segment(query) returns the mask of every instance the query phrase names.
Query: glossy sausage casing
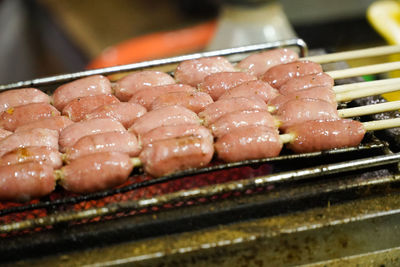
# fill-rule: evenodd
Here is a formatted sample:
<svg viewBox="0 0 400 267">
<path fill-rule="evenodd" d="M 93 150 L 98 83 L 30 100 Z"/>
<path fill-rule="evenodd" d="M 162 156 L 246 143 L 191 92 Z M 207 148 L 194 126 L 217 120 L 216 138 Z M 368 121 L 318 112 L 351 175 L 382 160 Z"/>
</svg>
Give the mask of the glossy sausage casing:
<svg viewBox="0 0 400 267">
<path fill-rule="evenodd" d="M 23 147 L 30 147 L 34 146 L 47 147 L 57 150 L 59 149 L 58 143 L 59 135 L 57 131 L 48 129 L 39 128 L 30 130 L 18 132 L 10 135 L 5 138 L 0 140 L 0 157 L 7 153 L 16 149 Z"/>
<path fill-rule="evenodd" d="M 97 108 L 90 113 L 85 116 L 87 120 L 101 118 L 107 118 L 115 120 L 120 122 L 125 128 L 129 128 L 137 119 L 144 115 L 148 111 L 144 107 L 138 104 L 134 103 L 122 102 L 106 105 Z"/>
<path fill-rule="evenodd" d="M 152 110 L 168 106 L 179 105 L 191 110 L 196 113 L 201 112 L 209 104 L 213 103 L 213 99 L 206 93 L 202 92 L 174 92 L 170 93 L 164 94 L 155 99 L 152 104 L 150 110 Z"/>
<path fill-rule="evenodd" d="M 59 87 L 54 91 L 53 96 L 53 103 L 56 108 L 61 111 L 67 103 L 76 98 L 87 96 L 97 95 L 104 94 L 110 94 L 112 93 L 110 81 L 105 77 L 101 75 L 96 75 L 83 78 L 79 79 L 69 83 L 64 84 Z"/>
<path fill-rule="evenodd" d="M 238 111 L 234 111 L 223 116 L 216 121 L 209 127 L 212 131 L 213 135 L 216 137 L 220 137 L 239 127 L 252 126 L 262 126 L 274 128 L 276 124 L 274 117 L 267 111 L 263 110 L 242 110 Z"/>
<path fill-rule="evenodd" d="M 116 132 L 109 132 L 85 136 L 81 138 L 71 147 L 67 148 L 66 155 L 66 159 L 70 161 L 85 155 L 101 152 L 119 152 L 126 153 L 131 157 L 139 155 L 140 149 L 136 136 L 132 133 L 128 132 Z"/>
<path fill-rule="evenodd" d="M 241 72 L 217 72 L 219 73 L 214 73 L 207 76 L 204 79 L 199 85 L 198 83 L 198 89 L 203 92 L 207 93 L 211 96 L 214 101 L 216 100 L 229 89 L 234 87 L 245 82 L 254 80 L 258 79 L 256 77 L 247 73 Z"/>
<path fill-rule="evenodd" d="M 272 86 L 277 89 L 285 83 L 292 78 L 298 77 L 310 74 L 319 73 L 323 72 L 321 65 L 317 63 L 310 61 L 297 61 L 289 63 L 278 65 L 271 68 L 265 73 L 261 77 L 262 80 L 268 82 Z"/>
<path fill-rule="evenodd" d="M 226 91 L 219 99 L 231 98 L 236 97 L 258 97 L 262 99 L 266 103 L 279 95 L 278 91 L 271 86 L 266 82 L 259 80 L 255 80 L 253 81 L 245 82 Z"/>
<path fill-rule="evenodd" d="M 55 117 L 47 118 L 36 121 L 31 122 L 21 126 L 16 129 L 15 132 L 26 131 L 38 128 L 42 128 L 54 130 L 58 131 L 59 133 L 65 128 L 73 123 L 70 119 L 64 116 L 57 116 Z"/>
<path fill-rule="evenodd" d="M 76 122 L 80 121 L 84 119 L 86 114 L 87 114 L 99 107 L 104 105 L 117 103 L 121 102 L 113 95 L 109 95 L 104 94 L 100 95 L 81 97 L 72 100 L 62 109 L 62 114 L 69 117 L 72 121 Z"/>
<path fill-rule="evenodd" d="M 191 136 L 208 139 L 211 142 L 213 142 L 213 137 L 209 129 L 203 126 L 196 124 L 183 124 L 181 125 L 164 126 L 158 127 L 150 131 L 139 137 L 142 146 L 144 147 L 154 142 L 161 140 L 180 137 L 185 136 Z"/>
<path fill-rule="evenodd" d="M 0 114 L 0 126 L 7 130 L 11 131 L 15 131 L 18 127 L 34 121 L 38 121 L 42 119 L 49 118 L 57 116 L 60 116 L 60 112 L 56 108 L 51 105 L 47 103 L 32 103 L 30 104 L 24 105 L 13 108 L 13 107 L 8 109 Z"/>
<path fill-rule="evenodd" d="M 224 72 L 230 72 L 235 70 L 232 64 L 226 59 L 222 57 L 206 57 L 202 58 L 184 61 L 179 64 L 176 69 L 174 75 L 177 82 L 190 85 L 195 87 L 207 76 L 213 73 Z"/>
<path fill-rule="evenodd" d="M 50 97 L 43 92 L 35 88 L 21 88 L 23 89 L 18 89 L 6 91 L 0 94 L 0 113 L 8 109 L 8 108 L 15 107 L 32 103 L 50 103 Z"/>
<path fill-rule="evenodd" d="M 226 114 L 234 111 L 243 110 L 258 109 L 263 110 L 267 110 L 268 108 L 265 102 L 261 99 L 257 97 L 248 98 L 242 97 L 236 97 L 232 98 L 228 98 L 219 100 L 207 106 L 203 111 L 198 114 L 200 118 L 204 119 L 204 125 L 208 126 L 213 123 L 221 117 Z"/>
<path fill-rule="evenodd" d="M 81 138 L 88 135 L 96 134 L 100 133 L 116 131 L 120 131 L 124 132 L 126 130 L 120 122 L 109 119 L 92 119 L 94 120 L 83 121 L 75 123 L 67 127 L 61 132 L 59 140 L 60 148 L 60 152 L 65 152 L 66 148 L 72 146 Z"/>
<path fill-rule="evenodd" d="M 133 168 L 133 165 L 129 157 L 126 153 L 112 152 L 104 152 L 100 153 L 97 153 L 84 156 L 72 161 L 60 170 L 60 184 L 67 190 L 77 193 L 87 193 L 99 191 L 115 187 L 125 182 L 128 178 Z"/>
<path fill-rule="evenodd" d="M 286 94 L 292 93 L 294 91 L 304 90 L 310 88 L 319 86 L 328 87 L 332 88 L 334 84 L 334 81 L 332 77 L 327 74 L 323 72 L 319 73 L 315 73 L 297 77 L 294 77 L 285 82 L 284 84 L 280 86 L 279 91 L 280 93 L 285 95 Z"/>
<path fill-rule="evenodd" d="M 219 158 L 226 162 L 232 162 L 278 156 L 282 148 L 282 143 L 280 140 L 278 131 L 273 128 L 262 126 L 248 126 L 234 129 L 227 134 L 216 140 L 215 148 L 218 158 Z"/>
<path fill-rule="evenodd" d="M 37 162 L 42 162 L 51 166 L 56 169 L 60 168 L 63 164 L 62 162 L 61 153 L 57 150 L 53 148 L 45 147 L 22 147 L 7 153 L 0 158 L 0 166 L 9 165 L 24 162 L 36 161 Z"/>
<path fill-rule="evenodd" d="M 24 162 L 0 167 L 0 201 L 27 201 L 33 198 L 38 198 L 50 194 L 54 189 L 56 184 L 53 172 L 53 168 L 49 165 L 38 162 Z"/>
<path fill-rule="evenodd" d="M 122 101 L 127 101 L 138 91 L 144 89 L 150 88 L 154 86 L 158 86 L 170 84 L 174 84 L 175 80 L 171 76 L 166 73 L 158 71 L 148 71 L 141 71 L 135 72 L 124 77 L 117 81 L 113 86 L 116 97 Z"/>
<path fill-rule="evenodd" d="M 191 136 L 185 136 L 176 138 L 166 139 L 154 142 L 150 145 L 146 146 L 140 154 L 140 159 L 144 166 L 144 170 L 152 176 L 158 177 L 170 174 L 175 172 L 192 168 L 197 168 L 205 166 L 210 162 L 213 156 L 214 149 L 213 148 L 213 143 L 208 139 Z"/>
<path fill-rule="evenodd" d="M 363 138 L 365 133 L 365 129 L 361 122 L 347 119 L 340 119 L 342 120 L 324 121 L 309 121 L 289 127 L 286 132 L 294 135 L 295 139 L 286 146 L 297 153 L 303 153 L 326 150 L 329 149 L 347 147 L 351 147 L 359 145 Z"/>
<path fill-rule="evenodd" d="M 283 48 L 284 49 L 277 48 L 279 49 L 275 49 L 263 52 L 253 54 L 247 57 L 238 63 L 236 67 L 240 69 L 258 77 L 266 72 L 267 70 L 276 65 L 283 64 L 291 62 L 298 60 L 298 55 L 293 51 L 289 49 Z"/>
<path fill-rule="evenodd" d="M 134 123 L 129 129 L 129 131 L 132 131 L 138 135 L 142 135 L 149 131 L 158 127 L 171 125 L 188 124 L 199 124 L 200 121 L 197 115 L 192 111 L 180 106 L 169 106 L 151 111 L 145 114 Z"/>
</svg>

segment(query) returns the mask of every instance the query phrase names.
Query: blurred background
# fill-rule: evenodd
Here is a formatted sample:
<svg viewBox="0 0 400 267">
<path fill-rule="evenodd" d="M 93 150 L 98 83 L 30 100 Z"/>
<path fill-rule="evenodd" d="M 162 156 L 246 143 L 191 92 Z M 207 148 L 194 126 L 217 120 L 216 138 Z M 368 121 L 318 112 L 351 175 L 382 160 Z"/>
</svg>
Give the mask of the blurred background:
<svg viewBox="0 0 400 267">
<path fill-rule="evenodd" d="M 289 0 L 205 0 L 201 1 L 181 0 L 112 0 L 0 0 L 0 84 L 69 72 L 145 60 L 157 57 L 164 57 L 197 51 L 233 47 L 247 44 L 278 40 L 297 36 L 304 39 L 311 49 L 323 48 L 329 51 L 339 51 L 385 44 L 385 40 L 371 27 L 366 17 L 367 9 L 375 1 L 369 0 L 305 0 L 301 1 Z"/>
</svg>

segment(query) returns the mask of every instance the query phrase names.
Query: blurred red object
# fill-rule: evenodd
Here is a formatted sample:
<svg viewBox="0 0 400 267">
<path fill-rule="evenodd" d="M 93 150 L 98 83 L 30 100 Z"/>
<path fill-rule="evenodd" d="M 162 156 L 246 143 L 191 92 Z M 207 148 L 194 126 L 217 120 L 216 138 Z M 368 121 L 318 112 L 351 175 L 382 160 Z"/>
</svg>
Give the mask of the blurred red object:
<svg viewBox="0 0 400 267">
<path fill-rule="evenodd" d="M 126 41 L 106 49 L 96 58 L 89 63 L 87 67 L 89 69 L 94 69 L 126 64 L 177 55 L 197 51 L 203 49 L 209 42 L 215 33 L 216 25 L 216 21 L 214 20 L 208 22 L 179 30 L 156 33 L 146 35 L 130 39 Z"/>
</svg>

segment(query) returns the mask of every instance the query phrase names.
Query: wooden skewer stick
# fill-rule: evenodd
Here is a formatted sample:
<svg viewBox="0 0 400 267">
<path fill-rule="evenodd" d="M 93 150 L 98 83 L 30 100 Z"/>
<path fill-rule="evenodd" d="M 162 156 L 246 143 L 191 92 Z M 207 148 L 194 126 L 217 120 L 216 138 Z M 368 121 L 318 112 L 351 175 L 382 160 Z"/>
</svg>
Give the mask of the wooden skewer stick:
<svg viewBox="0 0 400 267">
<path fill-rule="evenodd" d="M 342 92 L 336 94 L 336 101 L 341 102 L 349 101 L 355 99 L 364 97 L 369 96 L 382 94 L 396 91 L 400 90 L 400 83 L 395 83 L 397 84 L 387 84 L 377 87 L 371 86 L 360 89 L 350 91 Z"/>
<path fill-rule="evenodd" d="M 366 66 L 351 68 L 340 70 L 329 71 L 325 73 L 329 75 L 334 79 L 341 79 L 360 76 L 365 75 L 381 73 L 392 71 L 400 69 L 400 61 L 395 61 L 397 62 L 393 62 L 378 64 L 370 65 Z"/>
<path fill-rule="evenodd" d="M 339 116 L 344 118 L 349 117 L 360 116 L 378 113 L 391 111 L 400 109 L 400 101 L 395 101 L 391 102 L 388 102 L 377 104 L 370 105 L 351 108 L 342 109 L 338 110 L 338 112 Z"/>
<path fill-rule="evenodd" d="M 333 91 L 336 93 L 346 92 L 348 91 L 362 89 L 372 87 L 384 86 L 389 85 L 394 85 L 399 84 L 399 86 L 398 90 L 400 90 L 400 78 L 388 78 L 390 79 L 385 79 L 373 81 L 369 81 L 354 83 L 347 84 L 341 85 L 337 85 L 333 87 Z"/>
<path fill-rule="evenodd" d="M 400 53 L 400 45 L 392 45 L 390 46 L 383 46 L 371 48 L 362 49 L 350 51 L 340 52 L 321 55 L 311 56 L 303 58 L 301 59 L 305 60 L 310 60 L 321 64 L 348 60 L 353 59 L 362 58 L 366 58 L 393 54 Z"/>
</svg>

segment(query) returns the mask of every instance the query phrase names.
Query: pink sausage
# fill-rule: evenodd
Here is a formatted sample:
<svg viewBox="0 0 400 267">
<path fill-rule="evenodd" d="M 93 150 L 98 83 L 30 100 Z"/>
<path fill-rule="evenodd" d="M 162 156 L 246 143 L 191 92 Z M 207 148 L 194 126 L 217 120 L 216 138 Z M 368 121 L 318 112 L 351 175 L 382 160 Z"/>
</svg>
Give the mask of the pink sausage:
<svg viewBox="0 0 400 267">
<path fill-rule="evenodd" d="M 322 100 L 331 103 L 336 109 L 337 105 L 336 98 L 335 94 L 331 88 L 332 87 L 313 87 L 308 89 L 296 91 L 291 92 L 286 95 L 281 95 L 275 98 L 268 103 L 269 105 L 274 107 L 278 110 L 283 104 L 290 100 L 301 99 L 305 99 L 303 98 Z"/>
<path fill-rule="evenodd" d="M 106 132 L 97 134 L 85 136 L 81 138 L 71 147 L 67 148 L 66 155 L 66 159 L 70 161 L 83 156 L 95 153 L 102 152 L 117 152 L 126 153 L 131 157 L 139 155 L 140 149 L 138 141 L 135 135 L 129 132 Z"/>
<path fill-rule="evenodd" d="M 72 121 L 76 122 L 80 121 L 86 117 L 84 116 L 99 107 L 104 105 L 117 103 L 121 102 L 113 95 L 109 95 L 104 94 L 100 95 L 81 97 L 72 100 L 62 109 L 62 114 L 69 117 Z"/>
<path fill-rule="evenodd" d="M 279 91 L 280 93 L 285 95 L 294 91 L 296 91 L 308 89 L 314 87 L 321 86 L 328 87 L 332 88 L 334 84 L 334 79 L 327 74 L 322 72 L 320 73 L 315 73 L 297 77 L 294 77 L 285 82 L 281 87 L 280 85 Z"/>
<path fill-rule="evenodd" d="M 149 88 L 155 86 L 159 86 L 163 85 L 174 84 L 175 80 L 171 76 L 166 73 L 158 71 L 138 71 L 140 72 L 135 72 L 124 77 L 116 82 L 113 86 L 115 91 L 115 95 L 122 101 L 128 101 L 137 91 Z"/>
<path fill-rule="evenodd" d="M 297 153 L 303 153 L 346 147 L 351 147 L 359 145 L 363 138 L 365 133 L 364 126 L 358 121 L 346 119 L 339 119 L 341 120 L 323 121 L 309 121 L 293 125 L 285 131 L 294 135 L 295 139 L 286 146 Z"/>
<path fill-rule="evenodd" d="M 20 202 L 27 201 L 33 198 L 38 198 L 50 194 L 54 189 L 56 184 L 53 172 L 53 168 L 49 165 L 38 162 L 26 162 L 5 166 L 0 166 L 0 201 L 16 201 Z"/>
<path fill-rule="evenodd" d="M 12 134 L 13 132 L 5 130 L 5 129 L 0 128 L 0 140 L 3 139 L 8 136 Z"/>
<path fill-rule="evenodd" d="M 59 133 L 65 128 L 73 123 L 70 119 L 64 116 L 55 116 L 57 117 L 52 117 L 43 119 L 36 121 L 34 121 L 18 127 L 15 131 L 15 132 L 26 131 L 31 130 L 37 128 L 42 128 L 54 130 L 58 131 Z"/>
<path fill-rule="evenodd" d="M 278 131 L 273 128 L 262 126 L 248 126 L 234 129 L 227 134 L 218 139 L 215 144 L 215 149 L 219 158 L 226 162 L 232 162 L 278 156 L 282 148 L 282 143 L 280 140 Z"/>
<path fill-rule="evenodd" d="M 90 113 L 85 116 L 87 120 L 99 118 L 109 118 L 120 122 L 125 128 L 129 128 L 135 121 L 146 113 L 146 108 L 138 104 L 125 102 L 121 102 L 112 104 L 108 105 L 105 105 L 97 108 Z"/>
<path fill-rule="evenodd" d="M 65 106 L 69 102 L 74 99 L 80 97 L 104 94 L 110 94 L 112 93 L 110 81 L 105 77 L 101 75 L 96 75 L 88 77 L 79 79 L 62 85 L 55 90 L 53 94 L 53 103 L 56 108 L 61 111 Z"/>
<path fill-rule="evenodd" d="M 281 122 L 280 129 L 284 130 L 288 127 L 295 124 L 300 124 L 312 120 L 326 120 L 339 119 L 339 117 L 336 108 L 326 101 L 313 99 L 306 99 L 295 99 L 288 101 L 282 105 L 279 109 L 276 114 L 279 121 Z"/>
<path fill-rule="evenodd" d="M 228 90 L 245 82 L 246 82 L 258 79 L 256 77 L 247 73 L 241 72 L 220 72 L 207 75 L 202 82 L 198 84 L 198 89 L 203 92 L 207 93 L 211 96 L 214 101 L 216 100 L 223 94 Z"/>
<path fill-rule="evenodd" d="M 272 128 L 276 127 L 276 123 L 274 118 L 268 111 L 260 110 L 241 110 L 239 111 L 235 111 L 227 114 L 221 117 L 216 121 L 209 127 L 212 131 L 213 135 L 218 138 L 226 134 L 235 129 L 240 127 L 253 126 L 263 126 Z"/>
<path fill-rule="evenodd" d="M 260 80 L 255 80 L 253 81 L 245 82 L 226 91 L 219 99 L 222 99 L 236 97 L 259 97 L 267 103 L 279 95 L 278 91 L 267 83 Z"/>
<path fill-rule="evenodd" d="M 309 61 L 296 61 L 290 63 L 278 65 L 271 68 L 261 76 L 262 80 L 267 82 L 273 87 L 278 89 L 285 83 L 290 79 L 293 78 L 310 74 L 320 73 L 323 72 L 321 65 L 317 63 Z"/>
<path fill-rule="evenodd" d="M 140 154 L 140 159 L 144 166 L 144 171 L 155 177 L 159 177 L 183 170 L 202 167 L 207 165 L 212 159 L 214 150 L 213 147 L 213 143 L 207 139 L 190 136 L 181 137 L 161 140 L 155 142 L 148 146 L 146 146 Z"/>
<path fill-rule="evenodd" d="M 209 57 L 207 58 L 203 58 L 184 61 L 178 65 L 174 74 L 175 78 L 177 82 L 190 85 L 195 87 L 207 76 L 213 73 L 222 72 L 230 72 L 235 70 L 232 64 L 226 59 L 222 57 Z"/>
<path fill-rule="evenodd" d="M 189 93 L 198 91 L 193 87 L 188 85 L 182 84 L 169 84 L 171 85 L 156 86 L 145 89 L 135 92 L 129 101 L 133 103 L 137 103 L 143 106 L 147 109 L 149 110 L 151 107 L 152 102 L 158 97 L 164 94 L 174 92 L 187 92 Z"/>
<path fill-rule="evenodd" d="M 158 127 L 171 125 L 188 124 L 199 124 L 200 121 L 197 115 L 192 111 L 180 106 L 169 106 L 162 108 L 158 109 L 148 112 L 138 119 L 129 129 L 129 131 L 132 131 L 138 135 L 142 135 L 151 130 Z"/>
<path fill-rule="evenodd" d="M 43 92 L 35 88 L 24 88 L 22 89 L 18 89 L 2 92 L 0 95 L 0 113 L 8 109 L 8 108 L 15 107 L 32 103 L 50 103 L 50 97 Z"/>
<path fill-rule="evenodd" d="M 42 119 L 49 118 L 57 116 L 60 116 L 60 112 L 55 108 L 51 105 L 47 103 L 32 103 L 27 105 L 19 106 L 14 108 L 12 107 L 0 114 L 0 126 L 9 131 L 13 131 L 20 126 L 24 125 L 33 121 L 38 121 Z"/>
<path fill-rule="evenodd" d="M 192 93 L 184 92 L 174 92 L 170 93 L 167 93 L 160 96 L 155 99 L 152 104 L 150 110 L 152 110 L 168 106 L 177 105 L 182 106 L 196 113 L 201 112 L 209 104 L 213 103 L 213 99 L 207 93 L 201 92 L 190 92 Z"/>
<path fill-rule="evenodd" d="M 125 182 L 128 178 L 133 168 L 133 165 L 128 155 L 124 153 L 114 152 L 102 152 L 83 156 L 71 162 L 67 165 L 60 169 L 60 185 L 69 191 L 77 193 L 87 193 L 99 191 L 115 187 Z"/>
<path fill-rule="evenodd" d="M 61 157 L 61 153 L 53 148 L 45 147 L 23 147 L 9 152 L 4 155 L 0 158 L 0 166 L 16 164 L 17 163 L 34 161 L 38 162 L 42 162 L 51 166 L 55 169 L 57 169 L 61 167 L 63 163 Z"/>
<path fill-rule="evenodd" d="M 144 147 L 157 141 L 185 136 L 191 136 L 208 139 L 211 142 L 213 142 L 213 137 L 209 129 L 203 126 L 196 124 L 181 124 L 183 125 L 164 126 L 156 128 L 150 131 L 139 137 L 142 147 Z"/>
<path fill-rule="evenodd" d="M 12 134 L 1 140 L 0 141 L 0 157 L 9 152 L 22 147 L 34 147 L 32 146 L 48 147 L 57 150 L 59 149 L 58 143 L 59 135 L 57 131 L 48 129 L 37 128 L 32 130 L 22 131 Z"/>
<path fill-rule="evenodd" d="M 266 72 L 270 68 L 276 65 L 288 63 L 298 60 L 298 55 L 293 51 L 289 49 L 283 48 L 285 49 L 275 49 L 271 50 L 250 55 L 238 63 L 236 67 L 240 69 L 258 77 Z"/>
<path fill-rule="evenodd" d="M 95 134 L 107 132 L 119 131 L 124 132 L 126 130 L 120 122 L 109 119 L 92 119 L 94 120 L 83 121 L 75 123 L 67 127 L 61 132 L 59 140 L 60 148 L 60 152 L 65 152 L 66 148 L 72 146 L 81 138 L 85 136 Z"/>
<path fill-rule="evenodd" d="M 206 126 L 211 124 L 224 115 L 231 112 L 241 110 L 247 110 L 254 109 L 267 110 L 268 108 L 264 101 L 262 99 L 255 97 L 250 98 L 240 97 L 233 98 L 228 98 L 219 100 L 207 106 L 203 111 L 199 113 L 199 117 L 203 119 Z"/>
</svg>

